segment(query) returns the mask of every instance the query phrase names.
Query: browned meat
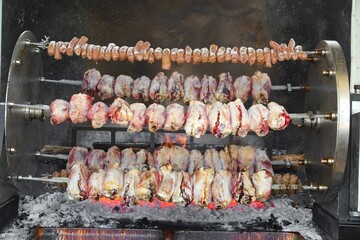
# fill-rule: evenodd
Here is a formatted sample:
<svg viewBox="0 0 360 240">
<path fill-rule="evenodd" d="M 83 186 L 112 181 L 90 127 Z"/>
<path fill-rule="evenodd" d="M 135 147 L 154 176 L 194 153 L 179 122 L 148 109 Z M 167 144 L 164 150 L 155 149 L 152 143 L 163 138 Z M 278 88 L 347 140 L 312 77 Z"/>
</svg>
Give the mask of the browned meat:
<svg viewBox="0 0 360 240">
<path fill-rule="evenodd" d="M 54 57 L 56 60 L 61 60 L 62 58 L 61 51 L 60 53 L 60 48 L 63 43 L 64 42 L 61 41 L 57 42 L 55 46 Z"/>
<path fill-rule="evenodd" d="M 193 60 L 193 64 L 199 64 L 201 60 L 201 50 L 199 48 L 195 48 L 193 51 L 193 57 L 192 55 Z"/>
<path fill-rule="evenodd" d="M 55 41 L 50 41 L 49 46 L 48 44 L 47 50 L 48 56 L 52 56 L 50 57 L 54 56 L 55 51 L 55 47 L 56 43 Z"/>
<path fill-rule="evenodd" d="M 209 59 L 209 49 L 205 48 L 202 48 L 201 51 L 201 62 L 203 63 L 207 63 Z"/>
<path fill-rule="evenodd" d="M 184 49 L 178 49 L 176 59 L 178 64 L 181 64 L 185 62 L 185 53 Z"/>
<path fill-rule="evenodd" d="M 69 56 L 73 56 L 74 51 L 74 47 L 75 47 L 79 40 L 77 37 L 74 37 L 69 43 L 69 44 L 67 48 L 66 53 Z"/>
<path fill-rule="evenodd" d="M 217 54 L 217 60 L 220 64 L 221 63 L 225 62 L 225 54 L 226 48 L 222 46 L 222 47 L 219 48 Z"/>
<path fill-rule="evenodd" d="M 89 44 L 87 48 L 87 58 L 90 60 L 94 59 L 93 58 L 93 53 L 94 45 L 93 44 Z"/>
<path fill-rule="evenodd" d="M 247 47 L 248 53 L 248 57 L 249 55 L 248 61 L 251 67 L 256 61 L 256 52 L 254 48 L 249 47 L 248 49 Z"/>
<path fill-rule="evenodd" d="M 78 56 L 82 55 L 81 54 L 81 50 L 82 44 L 83 46 L 86 42 L 87 44 L 88 38 L 85 36 L 81 36 L 79 40 L 75 46 L 74 47 L 74 53 Z"/>
<path fill-rule="evenodd" d="M 237 47 L 233 47 L 231 52 L 231 56 L 232 60 L 231 59 L 232 63 L 233 63 L 235 64 L 239 62 L 239 57 L 240 59 L 239 53 L 239 49 Z"/>
<path fill-rule="evenodd" d="M 170 70 L 171 66 L 170 51 L 170 49 L 166 48 L 163 50 L 162 57 L 162 69 L 165 70 Z"/>
<path fill-rule="evenodd" d="M 177 54 L 178 48 L 172 48 L 170 52 L 170 58 L 172 62 L 176 62 L 177 60 Z"/>
<path fill-rule="evenodd" d="M 86 58 L 87 56 L 87 48 L 89 44 L 86 43 L 82 45 L 81 48 L 81 56 L 82 58 Z"/>
<path fill-rule="evenodd" d="M 95 45 L 93 51 L 93 60 L 97 61 L 98 59 L 99 61 L 100 55 L 100 50 L 101 46 L 99 45 Z"/>
<path fill-rule="evenodd" d="M 113 61 L 117 61 L 119 58 L 119 46 L 114 46 L 112 49 L 112 54 L 111 52 L 112 59 Z"/>
<path fill-rule="evenodd" d="M 210 46 L 209 61 L 211 63 L 215 63 L 217 59 L 217 54 L 218 46 L 215 44 L 211 44 Z"/>
<path fill-rule="evenodd" d="M 119 60 L 121 61 L 125 61 L 127 58 L 127 53 L 126 55 L 128 47 L 126 46 L 122 46 L 121 48 L 120 46 L 119 53 Z"/>
<path fill-rule="evenodd" d="M 185 62 L 187 63 L 191 63 L 192 61 L 192 49 L 188 46 L 186 46 L 185 49 Z"/>
<path fill-rule="evenodd" d="M 265 65 L 267 68 L 271 68 L 272 64 L 271 63 L 271 53 L 269 48 L 267 47 L 265 47 L 264 50 Z"/>
<path fill-rule="evenodd" d="M 157 47 L 154 51 L 154 56 L 155 60 L 161 60 L 162 59 L 163 51 L 160 47 Z"/>
<path fill-rule="evenodd" d="M 63 43 L 60 47 L 60 53 L 62 54 L 66 53 L 67 48 L 69 44 L 69 42 L 63 42 Z"/>
<path fill-rule="evenodd" d="M 240 55 L 240 59 L 239 59 L 242 64 L 245 64 L 248 60 L 249 56 L 248 58 L 247 49 L 247 48 L 243 46 L 242 46 L 239 51 Z"/>
<path fill-rule="evenodd" d="M 225 62 L 231 62 L 232 58 L 231 53 L 232 50 L 229 46 L 227 49 L 226 47 L 225 56 Z"/>
</svg>

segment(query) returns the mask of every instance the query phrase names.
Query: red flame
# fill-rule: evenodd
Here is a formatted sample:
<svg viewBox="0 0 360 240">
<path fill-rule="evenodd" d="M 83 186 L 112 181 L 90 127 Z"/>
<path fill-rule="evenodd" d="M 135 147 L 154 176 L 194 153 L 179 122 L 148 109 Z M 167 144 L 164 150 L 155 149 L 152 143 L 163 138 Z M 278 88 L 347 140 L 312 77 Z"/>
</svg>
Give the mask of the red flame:
<svg viewBox="0 0 360 240">
<path fill-rule="evenodd" d="M 175 139 L 171 139 L 171 138 L 170 134 L 165 134 L 165 142 L 164 142 L 161 144 L 167 147 L 171 148 L 174 144 L 175 143 L 179 144 L 182 147 L 186 147 L 187 139 L 187 137 L 188 136 L 179 134 L 175 135 Z"/>
</svg>

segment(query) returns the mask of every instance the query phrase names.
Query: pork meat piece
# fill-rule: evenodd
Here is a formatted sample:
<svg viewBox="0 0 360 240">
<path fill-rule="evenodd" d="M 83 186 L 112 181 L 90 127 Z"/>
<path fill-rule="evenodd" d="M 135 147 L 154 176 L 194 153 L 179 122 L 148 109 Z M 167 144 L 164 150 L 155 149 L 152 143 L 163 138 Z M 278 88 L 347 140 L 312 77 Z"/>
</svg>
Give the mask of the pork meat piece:
<svg viewBox="0 0 360 240">
<path fill-rule="evenodd" d="M 118 167 L 114 166 L 107 169 L 105 174 L 103 186 L 103 195 L 107 197 L 108 198 L 113 199 L 121 197 L 121 195 L 123 190 L 123 186 L 124 178 L 123 173 Z"/>
<path fill-rule="evenodd" d="M 101 78 L 101 73 L 97 70 L 94 68 L 91 69 L 85 72 L 82 83 L 82 87 L 81 88 L 82 92 L 87 94 L 91 96 L 95 95 L 95 94 L 97 91 L 97 86 Z"/>
<path fill-rule="evenodd" d="M 105 169 L 108 169 L 112 167 L 118 168 L 120 167 L 121 159 L 121 153 L 120 149 L 116 146 L 113 146 L 107 150 L 105 160 Z"/>
<path fill-rule="evenodd" d="M 152 100 L 156 102 L 162 102 L 168 98 L 169 92 L 168 94 L 167 84 L 168 78 L 163 72 L 159 72 L 153 79 L 151 82 L 150 88 L 149 91 L 149 95 Z"/>
<path fill-rule="evenodd" d="M 248 204 L 252 202 L 256 201 L 256 191 L 254 186 L 252 182 L 251 175 L 247 170 L 242 170 L 241 172 L 242 176 L 243 186 L 243 194 L 240 200 L 241 203 L 244 204 Z"/>
<path fill-rule="evenodd" d="M 173 149 L 169 147 L 165 146 L 161 146 L 154 151 L 153 156 L 153 162 L 151 165 L 158 170 L 163 166 L 170 163 L 170 158 L 172 157 L 173 153 Z"/>
<path fill-rule="evenodd" d="M 250 120 L 250 130 L 254 131 L 259 137 L 265 136 L 268 134 L 269 130 L 269 112 L 268 108 L 267 108 L 261 104 L 257 104 L 252 106 L 248 109 L 248 112 Z"/>
<path fill-rule="evenodd" d="M 216 170 L 214 171 L 222 170 L 223 168 L 220 158 L 219 152 L 215 149 L 211 148 L 212 149 L 207 149 L 204 154 L 204 167 L 206 168 L 210 168 Z"/>
<path fill-rule="evenodd" d="M 269 199 L 271 195 L 271 191 L 272 181 L 273 181 L 271 173 L 266 170 L 260 170 L 253 174 L 251 179 L 256 192 L 256 197 L 257 201 L 264 202 Z"/>
<path fill-rule="evenodd" d="M 260 149 L 256 149 L 255 154 L 255 162 L 254 169 L 255 167 L 255 172 L 262 170 L 267 170 L 273 177 L 274 173 L 271 162 L 265 150 Z"/>
<path fill-rule="evenodd" d="M 136 186 L 136 195 L 139 201 L 140 200 L 153 201 L 153 199 L 158 190 L 158 174 L 156 170 L 157 169 L 152 168 L 149 170 L 141 171 L 140 173 L 140 177 L 138 186 Z"/>
<path fill-rule="evenodd" d="M 202 167 L 204 167 L 204 160 L 203 156 L 200 151 L 194 149 L 190 151 L 189 162 L 189 164 L 187 172 L 191 175 L 197 170 Z"/>
<path fill-rule="evenodd" d="M 269 127 L 273 130 L 283 130 L 288 126 L 291 121 L 291 119 L 284 107 L 274 102 L 270 102 L 268 105 L 269 113 Z"/>
<path fill-rule="evenodd" d="M 199 138 L 205 134 L 208 127 L 208 119 L 206 111 L 205 104 L 199 101 L 190 101 L 190 103 L 187 112 L 186 118 L 186 123 L 184 128 L 188 136 L 192 136 L 196 138 Z"/>
<path fill-rule="evenodd" d="M 131 206 L 137 204 L 139 200 L 136 193 L 137 193 L 137 186 L 139 185 L 140 179 L 140 171 L 137 169 L 132 169 L 124 174 L 124 183 L 123 187 L 122 198 L 125 204 L 129 206 Z"/>
<path fill-rule="evenodd" d="M 244 75 L 237 78 L 236 79 L 234 83 L 235 95 L 236 98 L 238 99 L 238 98 L 244 103 L 246 103 L 251 93 L 252 85 L 251 78 L 247 76 Z"/>
<path fill-rule="evenodd" d="M 167 202 L 169 202 L 174 193 L 176 184 L 178 180 L 178 174 L 177 172 L 169 171 L 170 172 L 162 173 L 162 179 L 157 193 L 157 197 L 161 200 Z M 165 167 L 167 166 L 162 166 Z"/>
<path fill-rule="evenodd" d="M 270 78 L 267 73 L 261 73 L 260 71 L 256 71 L 254 75 L 251 77 L 252 87 L 252 91 L 251 91 L 253 99 L 258 103 L 265 104 L 267 104 L 271 89 L 271 83 Z"/>
<path fill-rule="evenodd" d="M 119 75 L 116 79 L 114 87 L 114 94 L 118 97 L 120 97 L 124 99 L 130 97 L 132 94 L 132 90 L 134 82 L 134 81 L 130 76 L 124 75 Z"/>
<path fill-rule="evenodd" d="M 92 104 L 93 98 L 85 94 L 79 93 L 80 94 L 75 94 L 71 96 L 70 103 L 69 118 L 74 124 L 83 123 L 87 121 L 87 114 Z"/>
<path fill-rule="evenodd" d="M 159 129 L 162 128 L 165 122 L 165 107 L 161 105 L 154 103 L 150 105 L 149 105 L 147 109 L 145 114 L 148 127 L 149 131 L 154 133 L 155 132 Z"/>
<path fill-rule="evenodd" d="M 134 115 L 130 108 L 130 105 L 124 100 L 120 98 L 116 98 L 112 104 L 110 106 L 109 112 L 109 116 L 113 124 L 114 123 L 123 126 L 125 126 L 132 120 Z"/>
<path fill-rule="evenodd" d="M 186 172 L 177 172 L 177 178 L 175 183 L 174 190 L 172 196 L 172 202 L 177 203 L 177 204 L 182 206 L 186 206 L 191 203 L 191 202 L 193 198 L 192 188 L 192 184 L 190 175 Z"/>
<path fill-rule="evenodd" d="M 235 136 L 245 137 L 248 133 L 250 128 L 250 119 L 247 111 L 244 105 L 240 99 L 235 100 L 235 101 L 228 103 L 228 106 L 230 110 L 230 114 L 231 124 L 232 134 Z"/>
<path fill-rule="evenodd" d="M 176 131 L 183 127 L 184 124 L 186 119 L 184 106 L 181 105 L 176 103 L 172 103 L 166 107 L 166 114 L 164 126 L 164 130 L 169 131 Z"/>
<path fill-rule="evenodd" d="M 144 76 L 141 76 L 134 81 L 132 93 L 133 98 L 137 100 L 144 101 L 148 101 L 149 99 L 149 90 L 151 81 L 148 77 Z"/>
<path fill-rule="evenodd" d="M 220 149 L 219 155 L 222 168 L 220 169 L 225 170 L 231 170 L 232 165 L 230 152 L 228 148 L 227 147 L 225 148 L 221 150 Z"/>
<path fill-rule="evenodd" d="M 168 92 L 169 96 L 169 99 L 172 101 L 177 101 L 184 97 L 184 76 L 181 74 L 175 71 L 176 72 L 173 72 L 168 80 L 167 85 Z"/>
<path fill-rule="evenodd" d="M 72 166 L 69 177 L 67 189 L 68 196 L 70 200 L 79 200 L 81 201 L 86 199 L 87 198 L 88 190 L 87 182 L 90 174 L 87 167 L 86 167 L 84 163 L 80 162 L 78 162 Z"/>
<path fill-rule="evenodd" d="M 238 163 L 240 170 L 247 170 L 251 175 L 254 171 L 255 164 L 256 158 L 256 149 L 250 146 L 240 146 L 238 150 L 238 156 L 237 154 L 238 159 Z"/>
<path fill-rule="evenodd" d="M 184 89 L 185 91 L 183 100 L 185 104 L 192 100 L 198 100 L 199 98 L 200 93 L 201 89 L 201 83 L 198 77 L 193 75 L 191 76 L 186 78 L 184 82 Z"/>
<path fill-rule="evenodd" d="M 88 119 L 90 120 L 93 128 L 96 129 L 101 127 L 104 125 L 105 125 L 109 118 L 109 108 L 105 103 L 101 102 L 95 102 L 97 103 L 93 104 L 87 114 Z"/>
<path fill-rule="evenodd" d="M 97 200 L 103 196 L 103 185 L 105 177 L 105 172 L 103 169 L 99 169 L 98 171 L 93 172 L 90 176 L 88 180 L 88 192 L 89 190 L 88 196 L 90 199 L 94 199 Z"/>
<path fill-rule="evenodd" d="M 232 173 L 231 182 L 231 193 L 233 198 L 238 202 L 239 202 L 242 196 L 243 188 L 242 174 L 241 171 L 235 171 Z"/>
<path fill-rule="evenodd" d="M 216 79 L 211 76 L 204 75 L 204 76 L 201 81 L 201 85 L 200 100 L 205 103 L 212 103 L 216 102 L 216 98 L 215 94 L 216 94 L 217 83 Z"/>
<path fill-rule="evenodd" d="M 211 187 L 213 199 L 215 203 L 215 208 L 218 209 L 226 208 L 231 202 L 232 201 L 231 186 L 231 178 L 232 176 L 229 170 L 220 170 L 216 172 L 213 180 L 212 187 Z"/>
<path fill-rule="evenodd" d="M 69 115 L 70 103 L 64 100 L 59 99 L 55 99 L 50 105 L 50 109 L 51 117 L 50 121 L 52 125 L 57 125 L 66 121 L 69 119 Z"/>
<path fill-rule="evenodd" d="M 94 171 L 105 168 L 104 167 L 105 163 L 106 152 L 104 150 L 98 149 L 92 149 L 94 150 L 90 150 L 86 158 L 86 162 L 89 170 Z"/>
<path fill-rule="evenodd" d="M 130 170 L 135 168 L 136 164 L 137 157 L 132 148 L 124 148 L 121 153 L 121 157 L 120 170 L 124 171 L 125 170 Z"/>
<path fill-rule="evenodd" d="M 107 75 L 106 74 L 102 76 L 97 86 L 98 94 L 99 98 L 103 100 L 107 99 L 115 97 L 114 96 L 114 89 L 115 79 L 113 76 Z"/>
<path fill-rule="evenodd" d="M 170 157 L 170 162 L 173 166 L 173 169 L 176 171 L 187 171 L 189 163 L 189 151 L 186 149 L 182 147 L 178 146 L 173 146 L 172 149 L 172 153 Z"/>
<path fill-rule="evenodd" d="M 70 151 L 68 157 L 67 166 L 67 170 L 70 172 L 74 164 L 79 163 L 87 164 L 86 163 L 86 158 L 88 154 L 88 149 L 83 147 L 73 147 Z"/>
<path fill-rule="evenodd" d="M 214 176 L 214 170 L 210 168 L 204 169 L 205 168 L 200 168 L 194 172 L 193 177 L 192 175 L 193 193 L 194 203 L 199 206 L 206 207 L 212 200 L 212 194 L 211 187 L 213 182 Z"/>
<path fill-rule="evenodd" d="M 146 120 L 145 114 L 146 112 L 146 108 L 145 104 L 141 103 L 134 103 L 130 105 L 130 109 L 133 113 L 133 117 L 129 124 L 127 131 L 130 132 L 138 132 L 142 131 L 143 125 L 145 124 Z"/>
<path fill-rule="evenodd" d="M 218 138 L 224 138 L 228 136 L 232 131 L 232 128 L 230 122 L 231 121 L 230 116 L 230 111 L 229 106 L 224 103 L 220 103 L 219 101 L 207 106 L 207 114 L 211 133 Z"/>
<path fill-rule="evenodd" d="M 223 102 L 227 102 L 232 101 L 235 95 L 235 91 L 234 86 L 232 82 L 232 78 L 230 74 L 228 73 L 221 73 L 219 76 L 219 82 L 216 91 L 215 96 L 218 101 Z"/>
</svg>

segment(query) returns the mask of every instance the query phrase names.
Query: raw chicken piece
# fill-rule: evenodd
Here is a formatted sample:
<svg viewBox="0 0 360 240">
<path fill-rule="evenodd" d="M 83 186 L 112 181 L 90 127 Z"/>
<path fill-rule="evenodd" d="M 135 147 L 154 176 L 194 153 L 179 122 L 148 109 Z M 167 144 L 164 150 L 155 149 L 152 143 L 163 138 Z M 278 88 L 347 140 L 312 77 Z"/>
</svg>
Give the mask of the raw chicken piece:
<svg viewBox="0 0 360 240">
<path fill-rule="evenodd" d="M 116 98 L 112 104 L 111 105 L 109 111 L 109 117 L 111 118 L 112 122 L 113 123 L 118 124 L 122 126 L 126 126 L 133 118 L 133 113 L 130 108 L 130 105 L 124 100 L 120 98 Z"/>
<path fill-rule="evenodd" d="M 218 138 L 224 138 L 228 136 L 232 131 L 231 125 L 230 122 L 230 111 L 229 106 L 225 104 L 220 102 L 215 102 L 214 104 L 210 105 L 207 106 L 207 114 L 211 133 Z"/>
<path fill-rule="evenodd" d="M 138 169 L 133 169 L 124 174 L 124 184 L 123 188 L 122 199 L 124 200 L 125 204 L 129 206 L 137 204 L 137 203 L 139 200 L 136 193 L 137 191 L 136 189 L 139 184 L 140 180 L 140 173 Z"/>
<path fill-rule="evenodd" d="M 243 196 L 241 197 L 240 202 L 243 204 L 248 204 L 252 202 L 256 201 L 256 191 L 251 180 L 251 178 L 250 173 L 246 170 L 242 170 L 241 175 L 242 173 L 243 189 Z"/>
<path fill-rule="evenodd" d="M 69 115 L 70 103 L 64 100 L 59 99 L 55 99 L 50 105 L 51 118 L 50 121 L 52 125 L 57 125 L 66 121 L 69 119 Z"/>
<path fill-rule="evenodd" d="M 193 190 L 194 199 L 194 203 L 199 206 L 206 207 L 211 202 L 212 198 L 212 194 L 211 187 L 213 182 L 214 176 L 214 170 L 210 168 L 207 169 L 201 168 L 197 170 L 193 174 L 192 178 Z"/>
<path fill-rule="evenodd" d="M 109 148 L 106 154 L 105 161 L 105 169 L 108 169 L 112 167 L 118 168 L 120 167 L 121 159 L 121 153 L 120 149 L 116 146 L 112 146 L 114 147 Z"/>
<path fill-rule="evenodd" d="M 230 171 L 226 170 L 220 170 L 215 173 L 211 189 L 214 202 L 215 202 L 215 208 L 218 209 L 225 208 L 230 204 L 232 199 L 231 188 L 231 175 Z"/>
<path fill-rule="evenodd" d="M 165 107 L 161 105 L 154 103 L 150 105 L 149 105 L 147 109 L 145 114 L 148 127 L 149 131 L 154 133 L 155 132 L 159 129 L 162 128 L 165 122 Z"/>
<path fill-rule="evenodd" d="M 135 167 L 138 169 L 148 168 L 148 166 L 147 166 L 149 162 L 153 162 L 153 157 L 149 150 L 141 149 L 136 154 L 136 162 Z"/>
<path fill-rule="evenodd" d="M 132 148 L 125 148 L 121 153 L 121 157 L 120 170 L 122 170 L 123 171 L 129 169 L 127 170 L 134 169 L 136 165 L 136 163 L 137 158 Z"/>
<path fill-rule="evenodd" d="M 236 145 L 233 144 L 225 147 L 226 148 L 227 148 L 229 152 L 231 160 L 231 164 L 230 169 L 232 172 L 237 172 L 238 170 L 238 151 L 239 147 Z"/>
<path fill-rule="evenodd" d="M 106 74 L 102 76 L 97 86 L 99 96 L 102 100 L 112 98 L 114 97 L 114 89 L 115 79 L 113 76 L 107 75 Z"/>
<path fill-rule="evenodd" d="M 192 75 L 192 76 L 186 78 L 184 82 L 184 86 L 185 92 L 183 100 L 185 104 L 186 103 L 192 100 L 198 100 L 199 98 L 200 93 L 201 89 L 201 84 L 199 78 L 196 76 Z"/>
<path fill-rule="evenodd" d="M 166 146 L 162 146 L 160 147 L 154 151 L 153 156 L 153 163 L 151 164 L 150 165 L 158 170 L 163 166 L 170 163 L 170 158 L 172 157 L 173 153 L 173 149 Z"/>
<path fill-rule="evenodd" d="M 204 167 L 213 169 L 216 171 L 223 169 L 222 167 L 223 167 L 221 162 L 219 152 L 215 149 L 211 148 L 213 149 L 207 149 L 204 154 Z"/>
<path fill-rule="evenodd" d="M 250 128 L 250 119 L 248 113 L 248 112 L 244 106 L 244 105 L 240 99 L 235 100 L 235 101 L 228 103 L 228 105 L 230 112 L 231 125 L 232 133 L 234 136 L 238 136 L 243 137 L 247 136 L 248 132 Z"/>
<path fill-rule="evenodd" d="M 267 73 L 261 73 L 260 71 L 256 71 L 254 75 L 251 77 L 252 87 L 252 96 L 254 100 L 258 103 L 267 104 L 270 93 L 271 87 L 271 82 L 269 77 Z"/>
<path fill-rule="evenodd" d="M 192 136 L 196 138 L 199 138 L 205 134 L 208 126 L 208 120 L 205 105 L 204 103 L 197 101 L 190 101 L 190 104 L 187 111 L 186 122 L 184 129 L 185 129 L 187 135 Z"/>
<path fill-rule="evenodd" d="M 97 87 L 98 84 L 101 78 L 101 73 L 97 70 L 94 68 L 85 72 L 82 83 L 81 91 L 92 96 L 96 93 Z"/>
<path fill-rule="evenodd" d="M 104 150 L 98 149 L 92 149 L 88 154 L 86 158 L 86 162 L 89 170 L 95 171 L 104 168 L 105 162 L 106 153 Z"/>
<path fill-rule="evenodd" d="M 272 175 L 274 175 L 274 173 L 271 162 L 265 150 L 260 149 L 256 149 L 255 154 L 255 163 L 254 168 L 255 166 L 255 172 L 262 170 L 266 170 Z"/>
<path fill-rule="evenodd" d="M 172 153 L 170 157 L 170 162 L 173 166 L 173 169 L 176 171 L 187 171 L 189 163 L 189 154 L 188 150 L 182 147 L 178 146 L 173 146 L 172 149 Z"/>
<path fill-rule="evenodd" d="M 94 199 L 97 200 L 101 197 L 103 196 L 103 185 L 105 176 L 105 172 L 103 169 L 99 169 L 98 171 L 92 173 L 89 178 L 88 181 L 88 192 L 89 190 L 88 196 L 90 199 Z"/>
<path fill-rule="evenodd" d="M 228 148 L 227 147 L 223 149 L 219 152 L 219 155 L 222 168 L 220 169 L 227 170 L 231 170 L 231 158 L 230 153 Z"/>
<path fill-rule="evenodd" d="M 176 72 L 173 72 L 168 80 L 167 84 L 167 88 L 169 93 L 169 99 L 172 101 L 177 101 L 184 97 L 184 76 L 175 71 Z"/>
<path fill-rule="evenodd" d="M 88 154 L 88 149 L 83 147 L 74 147 L 70 150 L 67 163 L 67 170 L 70 172 L 74 164 L 79 163 L 87 164 L 86 163 L 86 158 Z"/>
<path fill-rule="evenodd" d="M 250 146 L 241 146 L 238 150 L 238 156 L 237 154 L 238 159 L 238 163 L 240 170 L 247 170 L 251 175 L 254 171 L 255 164 L 256 158 L 256 149 Z"/>
<path fill-rule="evenodd" d="M 269 131 L 269 112 L 268 108 L 267 108 L 261 104 L 257 104 L 252 106 L 248 109 L 248 112 L 250 120 L 250 130 L 254 131 L 259 137 L 261 137 L 267 135 Z"/>
<path fill-rule="evenodd" d="M 71 170 L 69 177 L 67 189 L 68 196 L 70 200 L 85 200 L 87 197 L 88 192 L 87 181 L 89 177 L 90 174 L 87 167 L 81 162 L 77 162 L 79 163 L 74 164 Z"/>
<path fill-rule="evenodd" d="M 171 198 L 173 195 L 178 178 L 178 173 L 176 172 L 167 171 L 162 173 L 162 180 L 157 193 L 157 197 L 161 200 L 167 202 L 169 202 Z M 162 168 L 166 167 L 167 166 L 163 166 Z"/>
<path fill-rule="evenodd" d="M 241 171 L 234 171 L 231 178 L 231 193 L 233 198 L 238 202 L 239 202 L 242 196 L 243 188 L 242 174 Z"/>
<path fill-rule="evenodd" d="M 234 83 L 235 92 L 235 96 L 236 98 L 240 98 L 243 103 L 246 103 L 251 93 L 252 85 L 251 78 L 247 76 L 244 75 L 237 78 L 236 79 Z"/>
<path fill-rule="evenodd" d="M 291 120 L 289 115 L 283 106 L 280 105 L 274 102 L 270 102 L 268 105 L 269 113 L 269 127 L 274 130 L 284 130 L 289 124 Z"/>
<path fill-rule="evenodd" d="M 261 202 L 265 202 L 269 199 L 271 195 L 272 177 L 271 173 L 266 170 L 261 170 L 259 171 L 258 171 L 252 175 L 252 181 L 254 188 L 255 186 L 256 194 L 256 199 Z"/>
<path fill-rule="evenodd" d="M 123 189 L 123 180 L 124 182 L 123 176 L 123 172 L 117 167 L 115 166 L 108 168 L 105 174 L 104 182 L 103 187 L 103 195 L 107 197 L 107 198 L 114 199 L 120 197 Z"/>
<path fill-rule="evenodd" d="M 90 120 L 94 129 L 99 128 L 106 124 L 107 120 L 108 120 L 109 108 L 105 103 L 101 102 L 95 102 L 97 103 L 93 104 L 87 114 L 88 119 Z"/>
<path fill-rule="evenodd" d="M 133 117 L 129 124 L 127 131 L 130 132 L 138 132 L 142 131 L 143 126 L 145 123 L 146 119 L 145 115 L 146 111 L 146 107 L 145 104 L 141 103 L 134 103 L 130 105 L 130 109 L 133 113 Z"/>
<path fill-rule="evenodd" d="M 132 93 L 133 98 L 137 100 L 144 101 L 148 101 L 149 99 L 149 89 L 151 80 L 147 77 L 145 76 L 141 76 L 134 81 Z"/>
<path fill-rule="evenodd" d="M 132 89 L 134 81 L 130 76 L 124 75 L 119 75 L 116 79 L 114 87 L 114 93 L 117 97 L 126 98 L 130 97 L 132 93 Z"/>
<path fill-rule="evenodd" d="M 234 86 L 232 82 L 232 78 L 230 74 L 228 73 L 221 73 L 219 76 L 219 82 L 216 91 L 215 95 L 217 100 L 221 102 L 225 102 L 232 101 L 235 95 L 235 91 Z"/>
<path fill-rule="evenodd" d="M 184 106 L 181 105 L 176 103 L 172 103 L 166 107 L 166 114 L 164 126 L 164 130 L 169 131 L 176 131 L 180 129 L 184 124 L 186 119 Z"/>
<path fill-rule="evenodd" d="M 211 76 L 204 75 L 204 76 L 201 81 L 201 85 L 200 100 L 205 103 L 212 103 L 216 102 L 216 98 L 215 95 L 217 86 L 217 82 L 216 79 Z"/>
<path fill-rule="evenodd" d="M 203 156 L 200 151 L 194 149 L 190 151 L 189 162 L 188 170 L 187 172 L 191 175 L 197 170 L 202 167 L 204 167 L 204 160 Z"/>
<path fill-rule="evenodd" d="M 69 118 L 74 124 L 83 123 L 87 121 L 87 113 L 90 108 L 92 104 L 93 98 L 85 94 L 79 93 L 80 94 L 75 94 L 71 96 L 70 103 Z"/>
<path fill-rule="evenodd" d="M 189 174 L 185 172 L 177 172 L 177 178 L 175 183 L 174 190 L 172 196 L 172 202 L 177 203 L 177 204 L 182 206 L 186 206 L 191 203 L 192 199 L 193 199 L 192 186 L 191 179 Z"/>
<path fill-rule="evenodd" d="M 154 168 L 151 168 L 153 169 L 142 171 L 140 173 L 140 178 L 138 186 L 136 188 L 136 195 L 138 199 L 138 200 L 142 200 L 153 201 L 153 199 L 155 195 L 158 190 L 158 174 Z"/>
<path fill-rule="evenodd" d="M 168 95 L 169 95 L 167 87 L 167 83 L 168 79 L 166 75 L 162 72 L 159 72 L 154 78 L 151 82 L 150 88 L 149 91 L 150 98 L 154 101 L 158 101 L 162 102 L 167 99 Z"/>
</svg>

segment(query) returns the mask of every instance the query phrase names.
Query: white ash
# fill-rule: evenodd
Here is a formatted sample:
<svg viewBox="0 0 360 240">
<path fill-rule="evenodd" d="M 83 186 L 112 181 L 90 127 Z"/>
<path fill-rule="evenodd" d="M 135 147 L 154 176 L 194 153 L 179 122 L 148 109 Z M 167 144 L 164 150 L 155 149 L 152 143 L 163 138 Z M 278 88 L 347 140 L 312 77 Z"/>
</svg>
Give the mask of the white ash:
<svg viewBox="0 0 360 240">
<path fill-rule="evenodd" d="M 145 218 L 149 221 L 163 221 L 176 223 L 180 221 L 184 223 L 191 222 L 203 222 L 205 225 L 210 224 L 221 224 L 221 230 L 232 230 L 243 229 L 249 225 L 255 226 L 259 222 L 265 222 L 272 218 L 275 222 L 280 227 L 281 231 L 291 231 L 298 232 L 306 239 L 322 239 L 312 222 L 312 213 L 311 209 L 303 207 L 293 207 L 294 203 L 291 199 L 274 198 L 269 201 L 264 209 L 256 209 L 255 208 L 238 204 L 236 208 L 220 210 L 211 210 L 190 205 L 186 207 L 178 206 L 171 208 L 166 207 L 161 209 L 157 207 L 153 208 L 137 206 L 114 208 L 109 207 L 91 200 L 80 202 L 69 200 L 66 193 L 56 192 L 54 193 L 47 193 L 35 198 L 28 196 L 21 200 L 19 208 L 19 219 L 16 221 L 0 235 L 0 239 L 23 239 L 30 235 L 32 228 L 39 226 L 44 227 L 85 227 L 108 228 L 119 228 L 119 220 L 131 220 L 128 222 L 139 222 Z"/>
</svg>

